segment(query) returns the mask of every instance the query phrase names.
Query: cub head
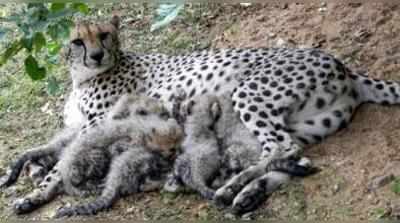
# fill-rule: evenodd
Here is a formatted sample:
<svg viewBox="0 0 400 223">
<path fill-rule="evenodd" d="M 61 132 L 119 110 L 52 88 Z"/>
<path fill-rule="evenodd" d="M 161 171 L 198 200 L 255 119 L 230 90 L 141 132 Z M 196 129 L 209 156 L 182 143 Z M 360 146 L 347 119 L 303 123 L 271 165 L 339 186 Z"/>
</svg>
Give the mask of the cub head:
<svg viewBox="0 0 400 223">
<path fill-rule="evenodd" d="M 176 154 L 176 148 L 178 148 L 183 136 L 183 132 L 182 128 L 175 119 L 172 118 L 166 108 L 163 106 L 161 101 L 146 96 L 130 94 L 131 95 L 124 95 L 116 104 L 109 114 L 112 120 L 124 122 L 140 133 L 140 137 L 144 140 L 145 145 L 147 149 L 157 152 L 166 157 L 169 157 Z"/>
<path fill-rule="evenodd" d="M 110 22 L 99 24 L 95 23 L 83 22 L 77 23 L 71 32 L 70 39 L 66 52 L 66 60 L 69 66 L 73 81 L 76 86 L 97 75 L 102 73 L 110 69 L 117 63 L 120 44 L 118 35 L 119 21 L 118 17 L 114 16 Z"/>
<path fill-rule="evenodd" d="M 189 100 L 182 104 L 180 114 L 186 125 L 207 127 L 213 129 L 215 124 L 221 115 L 221 109 L 219 101 L 217 96 L 211 95 L 205 94 L 207 95 L 200 95 L 196 97 L 193 100 Z"/>
</svg>

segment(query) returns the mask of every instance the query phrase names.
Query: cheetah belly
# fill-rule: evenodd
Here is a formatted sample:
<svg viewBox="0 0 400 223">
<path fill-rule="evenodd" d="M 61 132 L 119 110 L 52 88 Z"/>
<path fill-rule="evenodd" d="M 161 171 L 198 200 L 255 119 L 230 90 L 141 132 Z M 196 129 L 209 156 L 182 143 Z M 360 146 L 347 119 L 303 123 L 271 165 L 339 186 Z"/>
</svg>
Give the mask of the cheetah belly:
<svg viewBox="0 0 400 223">
<path fill-rule="evenodd" d="M 177 93 L 177 89 L 183 90 L 187 96 L 186 100 L 190 100 L 195 97 L 200 95 L 207 94 L 213 95 L 220 96 L 228 92 L 233 92 L 234 88 L 239 85 L 239 81 L 234 78 L 235 74 L 234 72 L 229 72 L 225 70 L 226 74 L 225 78 L 216 78 L 208 82 L 204 80 L 193 79 L 191 86 L 186 86 L 185 83 L 180 81 L 176 79 L 171 83 L 172 88 L 168 89 L 166 85 L 163 86 L 157 85 L 147 91 L 147 95 L 155 97 L 157 95 L 160 97 L 156 97 L 162 101 L 167 110 L 171 112 L 173 107 L 175 98 Z M 199 72 L 198 74 L 205 76 L 208 74 Z M 222 71 L 222 69 L 214 71 L 217 73 Z M 230 76 L 232 78 L 226 78 L 226 76 Z"/>
<path fill-rule="evenodd" d="M 64 108 L 64 125 L 67 127 L 72 127 L 70 128 L 78 127 L 83 124 L 86 120 L 85 116 L 82 114 L 79 108 L 79 98 L 80 92 L 77 91 L 79 90 L 73 90 L 69 96 Z"/>
</svg>

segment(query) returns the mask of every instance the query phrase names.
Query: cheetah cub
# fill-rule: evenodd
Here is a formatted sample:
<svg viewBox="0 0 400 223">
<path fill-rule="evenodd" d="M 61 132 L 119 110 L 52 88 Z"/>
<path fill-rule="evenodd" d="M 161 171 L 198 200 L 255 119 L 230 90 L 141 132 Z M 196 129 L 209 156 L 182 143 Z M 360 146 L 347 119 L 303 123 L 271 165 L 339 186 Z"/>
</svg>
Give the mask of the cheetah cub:
<svg viewBox="0 0 400 223">
<path fill-rule="evenodd" d="M 111 112 L 106 116 L 95 119 L 66 146 L 60 153 L 59 160 L 55 166 L 34 191 L 23 198 L 18 200 L 14 204 L 14 211 L 19 214 L 31 211 L 50 201 L 59 194 L 64 193 L 75 195 L 83 195 L 81 189 L 86 187 L 92 183 L 99 185 L 99 179 L 105 178 L 105 185 L 100 197 L 86 208 L 79 208 L 61 209 L 58 216 L 77 214 L 92 214 L 104 209 L 111 207 L 114 201 L 121 196 L 160 187 L 167 164 L 168 159 L 175 151 L 181 140 L 183 132 L 181 128 L 175 120 L 169 117 L 169 113 L 157 100 L 143 96 L 130 95 L 121 98 Z"/>
<path fill-rule="evenodd" d="M 182 145 L 182 149 L 183 153 L 177 157 L 172 174 L 169 176 L 164 188 L 166 191 L 175 192 L 179 190 L 182 184 L 198 192 L 207 199 L 213 199 L 215 192 L 214 188 L 218 188 L 232 175 L 256 163 L 262 151 L 262 147 L 258 141 L 244 126 L 237 113 L 233 111 L 231 96 L 227 93 L 220 96 L 206 95 L 200 96 L 194 100 L 197 104 L 190 101 L 183 105 L 181 113 L 183 115 L 185 136 Z M 296 161 L 285 159 L 273 161 L 266 167 L 267 171 L 280 171 L 291 175 L 300 176 L 304 176 L 310 174 L 313 169 L 305 165 L 299 165 Z M 276 180 L 276 184 L 282 184 L 283 182 Z"/>
</svg>

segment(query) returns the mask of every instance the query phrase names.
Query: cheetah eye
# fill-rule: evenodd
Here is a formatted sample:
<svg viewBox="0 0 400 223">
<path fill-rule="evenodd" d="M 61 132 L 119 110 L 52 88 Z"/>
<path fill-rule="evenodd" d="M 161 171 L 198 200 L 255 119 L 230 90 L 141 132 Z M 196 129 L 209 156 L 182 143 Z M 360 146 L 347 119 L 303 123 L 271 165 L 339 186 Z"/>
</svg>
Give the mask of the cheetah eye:
<svg viewBox="0 0 400 223">
<path fill-rule="evenodd" d="M 81 39 L 74 39 L 76 40 L 72 40 L 71 43 L 77 46 L 83 46 L 84 44 L 83 40 Z"/>
<path fill-rule="evenodd" d="M 146 110 L 142 109 L 138 109 L 136 112 L 137 115 L 144 116 L 148 115 L 148 112 Z"/>
<path fill-rule="evenodd" d="M 170 114 L 166 111 L 164 113 L 163 111 L 160 115 L 160 119 L 161 118 L 165 120 L 169 119 L 170 118 Z"/>
<path fill-rule="evenodd" d="M 213 124 L 209 126 L 208 125 L 208 129 L 211 131 L 215 131 L 215 125 Z"/>
<path fill-rule="evenodd" d="M 101 33 L 98 35 L 100 40 L 103 41 L 107 39 L 110 33 L 108 32 L 105 32 Z"/>
</svg>

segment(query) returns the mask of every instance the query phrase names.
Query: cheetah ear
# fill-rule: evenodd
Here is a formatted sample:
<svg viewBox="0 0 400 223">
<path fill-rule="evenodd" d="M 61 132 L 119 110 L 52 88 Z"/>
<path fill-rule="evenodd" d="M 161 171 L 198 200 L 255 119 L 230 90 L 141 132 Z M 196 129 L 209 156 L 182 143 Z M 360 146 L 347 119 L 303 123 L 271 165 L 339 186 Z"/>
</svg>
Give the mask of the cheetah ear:
<svg viewBox="0 0 400 223">
<path fill-rule="evenodd" d="M 221 115 L 222 109 L 221 111 L 221 107 L 218 101 L 216 101 L 211 104 L 210 111 L 211 115 L 214 120 L 218 120 Z"/>
<path fill-rule="evenodd" d="M 113 15 L 113 16 L 110 22 L 118 31 L 120 24 L 120 17 L 116 15 Z"/>
<path fill-rule="evenodd" d="M 194 102 L 191 100 L 185 102 L 180 104 L 180 109 L 179 114 L 182 119 L 182 120 L 186 120 L 186 118 L 192 114 L 193 106 L 194 106 Z"/>
<path fill-rule="evenodd" d="M 60 53 L 62 61 L 65 63 L 68 63 L 71 55 L 71 48 L 69 42 L 68 45 L 62 48 Z"/>
</svg>

